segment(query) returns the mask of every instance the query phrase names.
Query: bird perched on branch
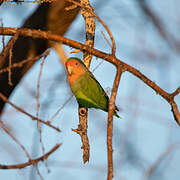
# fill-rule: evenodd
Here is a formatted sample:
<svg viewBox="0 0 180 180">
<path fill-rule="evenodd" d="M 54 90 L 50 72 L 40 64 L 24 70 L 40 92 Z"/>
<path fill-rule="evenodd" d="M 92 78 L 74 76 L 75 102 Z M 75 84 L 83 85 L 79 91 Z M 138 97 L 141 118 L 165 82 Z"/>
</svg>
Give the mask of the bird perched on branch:
<svg viewBox="0 0 180 180">
<path fill-rule="evenodd" d="M 91 108 L 96 108 L 108 112 L 108 108 L 109 98 L 104 90 L 100 84 L 95 78 L 92 73 L 88 70 L 84 63 L 79 59 L 74 57 L 70 57 L 72 58 L 67 59 L 65 65 L 67 72 L 67 79 L 69 84 L 71 88 L 72 93 L 74 94 L 80 107 Z M 114 110 L 114 115 L 119 118 L 121 117 L 117 114 L 118 110 L 116 106 Z"/>
</svg>

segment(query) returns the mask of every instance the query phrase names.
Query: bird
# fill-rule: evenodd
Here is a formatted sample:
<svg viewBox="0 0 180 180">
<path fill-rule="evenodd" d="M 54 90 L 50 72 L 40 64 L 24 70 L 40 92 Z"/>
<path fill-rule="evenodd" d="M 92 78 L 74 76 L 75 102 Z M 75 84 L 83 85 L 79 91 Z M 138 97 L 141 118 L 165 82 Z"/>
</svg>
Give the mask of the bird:
<svg viewBox="0 0 180 180">
<path fill-rule="evenodd" d="M 67 80 L 70 86 L 72 92 L 76 98 L 77 101 L 79 105 L 79 107 L 92 108 L 100 109 L 106 112 L 108 112 L 109 98 L 107 94 L 91 72 L 90 72 L 86 66 L 81 60 L 81 59 L 75 57 L 71 57 L 67 59 L 65 63 L 65 67 L 67 72 Z M 114 114 L 116 117 L 120 118 L 120 117 L 117 113 L 118 109 L 115 105 Z"/>
</svg>

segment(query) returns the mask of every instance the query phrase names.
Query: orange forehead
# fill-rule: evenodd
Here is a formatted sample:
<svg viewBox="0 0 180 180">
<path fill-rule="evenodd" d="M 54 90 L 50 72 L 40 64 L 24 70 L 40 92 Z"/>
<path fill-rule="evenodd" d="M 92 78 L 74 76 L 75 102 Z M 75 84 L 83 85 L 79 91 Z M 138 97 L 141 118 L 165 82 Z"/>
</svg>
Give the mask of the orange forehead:
<svg viewBox="0 0 180 180">
<path fill-rule="evenodd" d="M 75 60 L 70 60 L 72 61 L 67 61 L 66 64 L 66 66 L 72 66 L 79 61 Z"/>
</svg>

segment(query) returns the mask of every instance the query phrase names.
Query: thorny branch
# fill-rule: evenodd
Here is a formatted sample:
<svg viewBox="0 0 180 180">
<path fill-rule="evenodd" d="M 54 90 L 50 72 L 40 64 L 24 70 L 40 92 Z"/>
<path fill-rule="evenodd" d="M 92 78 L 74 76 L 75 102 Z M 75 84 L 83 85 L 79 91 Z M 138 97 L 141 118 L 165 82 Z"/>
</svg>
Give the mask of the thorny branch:
<svg viewBox="0 0 180 180">
<path fill-rule="evenodd" d="M 37 164 L 37 163 L 46 159 L 62 145 L 60 144 L 56 144 L 51 150 L 42 156 L 36 159 L 33 159 L 25 163 L 14 165 L 4 165 L 0 164 L 0 169 L 20 169 L 24 168 L 28 166 Z"/>
<path fill-rule="evenodd" d="M 21 108 L 17 106 L 11 102 L 1 93 L 0 92 L 0 97 L 3 101 L 7 103 L 20 112 L 28 116 L 33 120 L 39 121 L 40 122 L 54 129 L 58 132 L 60 132 L 62 131 L 58 128 L 54 126 L 48 121 L 44 121 L 30 114 Z"/>
</svg>

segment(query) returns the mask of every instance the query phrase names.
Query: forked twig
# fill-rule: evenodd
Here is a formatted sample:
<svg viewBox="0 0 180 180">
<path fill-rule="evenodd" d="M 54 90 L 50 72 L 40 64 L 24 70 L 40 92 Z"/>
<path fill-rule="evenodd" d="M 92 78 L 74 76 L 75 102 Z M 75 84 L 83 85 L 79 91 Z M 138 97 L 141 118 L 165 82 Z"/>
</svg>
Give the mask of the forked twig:
<svg viewBox="0 0 180 180">
<path fill-rule="evenodd" d="M 47 50 L 43 53 L 42 54 L 32 58 L 28 58 L 24 60 L 23 60 L 20 62 L 12 64 L 11 67 L 9 66 L 2 69 L 0 69 L 0 74 L 3 73 L 8 72 L 9 69 L 19 68 L 23 66 L 24 64 L 29 62 L 30 61 L 37 61 L 41 58 L 48 55 L 50 51 L 48 50 L 50 49 Z"/>
<path fill-rule="evenodd" d="M 83 5 L 73 0 L 66 0 L 73 3 L 75 4 L 75 5 L 85 9 L 85 10 L 98 19 L 98 20 L 104 27 L 109 35 L 110 38 L 112 42 L 112 56 L 115 56 L 116 48 L 116 46 L 115 41 L 111 32 L 109 28 L 99 16 L 95 13 L 94 12 L 92 8 L 87 6 L 83 6 Z"/>
<path fill-rule="evenodd" d="M 37 83 L 37 94 L 36 98 L 37 102 L 37 108 L 36 117 L 39 118 L 39 113 L 40 105 L 39 101 L 40 91 L 40 81 L 41 79 L 43 66 L 45 62 L 47 56 L 44 56 L 44 57 L 40 65 L 40 70 Z M 42 135 L 40 123 L 41 122 L 37 121 L 37 127 L 39 134 L 41 147 L 43 155 L 45 154 L 45 149 L 42 138 Z M 48 169 L 48 165 L 46 159 L 45 161 L 45 165 L 48 171 L 49 172 L 51 171 Z"/>
<path fill-rule="evenodd" d="M 61 132 L 61 130 L 53 125 L 48 121 L 44 121 L 30 114 L 21 108 L 17 106 L 11 102 L 1 93 L 0 92 L 0 97 L 2 100 L 10 105 L 20 112 L 28 116 L 33 120 L 34 120 L 38 121 L 54 129 L 58 132 Z"/>
<path fill-rule="evenodd" d="M 46 159 L 62 145 L 60 144 L 56 144 L 51 150 L 42 156 L 36 159 L 33 159 L 25 163 L 14 165 L 4 165 L 0 164 L 0 169 L 20 169 L 24 168 L 28 166 L 37 164 L 37 163 Z"/>
</svg>

